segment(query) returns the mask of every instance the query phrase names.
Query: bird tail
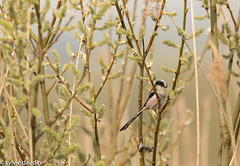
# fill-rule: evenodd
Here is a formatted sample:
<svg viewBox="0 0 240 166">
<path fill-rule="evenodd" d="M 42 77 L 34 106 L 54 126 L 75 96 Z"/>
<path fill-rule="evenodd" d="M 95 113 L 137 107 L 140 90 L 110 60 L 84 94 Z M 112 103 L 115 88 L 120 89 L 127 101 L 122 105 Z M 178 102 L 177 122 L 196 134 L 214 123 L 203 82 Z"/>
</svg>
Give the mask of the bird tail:
<svg viewBox="0 0 240 166">
<path fill-rule="evenodd" d="M 142 114 L 145 109 L 143 108 L 142 110 L 138 112 L 138 114 L 129 120 L 120 130 L 120 131 L 125 130 L 126 130 L 131 123 L 138 117 Z"/>
</svg>

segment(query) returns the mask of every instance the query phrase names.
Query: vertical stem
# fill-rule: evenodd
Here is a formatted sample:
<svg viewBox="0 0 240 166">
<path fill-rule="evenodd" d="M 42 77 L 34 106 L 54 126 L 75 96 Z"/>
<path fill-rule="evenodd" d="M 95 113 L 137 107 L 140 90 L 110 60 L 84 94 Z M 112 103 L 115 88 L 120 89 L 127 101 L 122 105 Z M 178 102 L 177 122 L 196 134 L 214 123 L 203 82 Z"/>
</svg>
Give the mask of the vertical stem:
<svg viewBox="0 0 240 166">
<path fill-rule="evenodd" d="M 198 63 L 197 59 L 196 48 L 195 31 L 194 18 L 193 6 L 193 2 L 192 0 L 190 1 L 191 3 L 191 18 L 192 26 L 193 40 L 194 56 L 194 62 L 195 76 L 195 80 L 196 102 L 197 121 L 197 154 L 196 165 L 199 166 L 200 162 L 200 119 L 199 102 L 199 96 L 198 79 L 198 74 L 197 61 Z"/>
<path fill-rule="evenodd" d="M 219 107 L 219 112 L 220 130 L 220 146 L 218 160 L 218 165 L 223 166 L 228 165 L 230 161 L 230 159 L 231 153 L 230 155 L 231 144 L 230 133 L 225 120 L 223 114 L 220 110 L 220 108 Z M 218 52 L 218 45 L 217 26 L 217 15 L 216 0 L 211 0 L 210 3 L 210 9 L 211 17 L 210 15 L 211 21 L 211 38 L 214 45 Z M 221 103 L 223 105 L 224 111 L 226 110 L 226 106 L 225 101 L 222 94 L 221 93 L 221 92 L 218 87 L 217 89 L 217 93 Z M 212 56 L 214 59 L 213 55 Z M 212 54 L 214 54 L 213 52 Z"/>
<path fill-rule="evenodd" d="M 158 114 L 157 121 L 156 130 L 155 128 L 154 137 L 153 153 L 152 158 L 152 166 L 155 166 L 156 164 L 156 159 L 157 147 L 158 139 L 159 127 L 161 120 L 162 113 L 163 111 L 166 107 L 170 99 L 168 96 L 166 104 L 163 105 L 160 110 Z M 177 68 L 174 81 L 172 88 L 173 92 L 176 89 L 177 81 L 180 74 L 181 66 L 181 59 L 183 51 L 184 43 L 184 37 L 182 37 L 182 41 L 179 55 L 179 59 Z M 187 12 L 188 11 L 187 6 L 187 0 L 184 0 L 184 11 L 183 26 L 183 30 L 187 29 L 186 28 L 186 24 Z M 162 5 L 166 4 L 165 3 L 165 0 L 164 3 Z M 147 48 L 148 50 L 148 47 Z"/>
<path fill-rule="evenodd" d="M 143 89 L 143 80 L 140 80 L 139 83 L 139 87 L 138 102 L 139 111 L 140 111 L 142 107 L 142 103 Z M 142 125 L 143 117 L 141 114 L 139 117 L 138 131 L 139 129 L 139 144 L 141 144 L 142 143 L 143 145 L 143 140 Z M 140 151 L 140 157 L 139 155 L 140 159 L 139 157 L 140 162 L 140 166 L 144 166 L 145 165 L 144 156 L 144 151 L 142 151 L 144 150 Z M 140 65 L 140 76 L 143 77 L 144 73 L 144 66 L 142 65 Z"/>
<path fill-rule="evenodd" d="M 40 11 L 40 2 L 37 3 L 39 4 L 35 4 L 35 8 L 37 17 L 38 25 L 38 42 L 37 42 L 39 54 L 38 70 L 38 74 L 43 75 L 44 75 L 44 69 L 42 65 L 43 59 L 44 53 L 43 55 L 42 49 L 43 51 L 43 44 L 42 33 L 42 29 Z M 46 90 L 45 80 L 44 78 L 40 81 L 41 91 L 42 92 L 43 108 L 44 116 L 46 125 L 48 126 L 49 124 L 49 115 L 48 102 Z"/>
<path fill-rule="evenodd" d="M 26 51 L 27 65 L 27 83 L 29 84 L 27 88 L 27 93 L 29 97 L 28 104 L 28 114 L 29 130 L 29 137 L 30 153 L 30 160 L 32 163 L 35 155 L 33 146 L 34 138 L 35 136 L 33 134 L 34 132 L 32 131 L 36 129 L 34 128 L 32 128 L 32 122 L 31 117 L 32 119 L 31 105 L 30 88 L 30 78 L 29 61 L 30 45 L 30 26 L 31 14 L 32 8 L 31 6 L 28 10 L 28 16 L 27 33 L 27 47 Z"/>
<path fill-rule="evenodd" d="M 157 149 L 158 137 L 159 128 L 161 120 L 161 111 L 158 115 L 157 120 L 156 128 L 154 132 L 154 142 L 152 143 L 154 143 L 153 147 L 154 147 L 153 151 L 152 162 L 152 166 L 155 166 L 156 164 L 156 153 Z"/>
</svg>

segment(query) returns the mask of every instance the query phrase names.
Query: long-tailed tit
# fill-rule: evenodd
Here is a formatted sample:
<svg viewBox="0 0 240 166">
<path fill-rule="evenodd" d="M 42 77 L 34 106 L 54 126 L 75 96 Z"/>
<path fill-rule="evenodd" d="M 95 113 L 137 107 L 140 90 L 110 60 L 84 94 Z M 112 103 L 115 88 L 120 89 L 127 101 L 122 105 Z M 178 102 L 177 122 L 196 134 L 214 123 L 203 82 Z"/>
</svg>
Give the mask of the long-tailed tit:
<svg viewBox="0 0 240 166">
<path fill-rule="evenodd" d="M 154 91 L 155 90 L 151 90 L 149 94 L 147 99 L 146 100 L 144 105 L 140 111 L 139 111 L 137 115 L 136 115 L 127 122 L 119 131 L 126 130 L 130 124 L 146 110 L 153 109 L 155 112 L 158 107 L 158 100 L 156 95 Z M 167 83 L 163 80 L 157 80 L 155 83 L 156 90 L 158 95 L 160 99 L 160 102 L 161 106 L 166 102 L 167 90 Z"/>
</svg>

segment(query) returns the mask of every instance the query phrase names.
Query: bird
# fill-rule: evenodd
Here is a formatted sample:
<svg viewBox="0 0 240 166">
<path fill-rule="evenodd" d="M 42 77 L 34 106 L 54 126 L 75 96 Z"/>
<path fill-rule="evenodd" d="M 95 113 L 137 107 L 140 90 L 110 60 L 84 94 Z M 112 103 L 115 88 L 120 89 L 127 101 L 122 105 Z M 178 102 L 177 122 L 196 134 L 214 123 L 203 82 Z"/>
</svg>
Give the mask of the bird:
<svg viewBox="0 0 240 166">
<path fill-rule="evenodd" d="M 151 109 L 155 111 L 156 112 L 157 107 L 158 109 L 158 100 L 156 94 L 153 89 L 152 89 L 148 95 L 147 99 L 146 99 L 145 103 L 140 111 L 125 124 L 120 130 L 121 131 L 126 130 L 131 123 L 137 118 L 145 111 Z M 168 83 L 167 85 L 166 81 L 160 79 L 156 81 L 154 85 L 156 88 L 157 93 L 160 99 L 160 101 L 161 107 L 166 101 L 167 91 Z"/>
</svg>

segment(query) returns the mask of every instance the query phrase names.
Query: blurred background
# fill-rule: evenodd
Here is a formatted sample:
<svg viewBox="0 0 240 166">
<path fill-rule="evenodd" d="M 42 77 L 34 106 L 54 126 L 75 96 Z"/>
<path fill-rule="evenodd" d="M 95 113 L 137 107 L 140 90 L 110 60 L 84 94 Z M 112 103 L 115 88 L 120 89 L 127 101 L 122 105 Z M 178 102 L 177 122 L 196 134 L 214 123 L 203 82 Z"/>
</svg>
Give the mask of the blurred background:
<svg viewBox="0 0 240 166">
<path fill-rule="evenodd" d="M 181 165 L 190 166 L 196 164 L 197 148 L 196 112 L 195 83 L 193 78 L 190 82 L 186 84 L 183 93 L 175 97 L 169 111 L 165 113 L 162 121 L 166 124 L 165 129 L 169 122 L 173 122 L 171 130 L 166 134 L 162 134 L 161 140 L 163 145 L 166 139 L 169 139 L 169 144 L 167 148 L 163 153 L 163 161 L 174 166 Z M 169 26 L 168 31 L 158 30 L 158 36 L 155 37 L 151 52 L 153 56 L 153 64 L 150 71 L 154 71 L 157 79 L 163 79 L 168 83 L 169 93 L 172 86 L 175 73 L 167 73 L 160 68 L 165 66 L 176 69 L 179 57 L 179 49 L 170 48 L 161 42 L 165 39 L 175 42 L 179 46 L 181 43 L 181 38 L 178 34 L 175 25 L 182 27 L 183 21 L 183 15 L 184 1 L 179 1 L 168 0 L 164 12 L 172 12 L 176 11 L 177 15 L 171 18 L 163 14 L 160 24 L 165 27 Z M 219 123 L 217 101 L 215 96 L 208 82 L 202 72 L 198 70 L 199 80 L 200 123 L 200 143 L 201 147 L 200 156 L 200 165 L 217 165 L 219 146 Z M 108 160 L 112 152 L 112 131 L 109 120 L 113 117 L 114 122 L 116 108 L 120 85 L 120 78 L 106 82 L 96 102 L 97 106 L 105 105 L 105 114 L 98 124 L 102 157 Z M 204 50 L 208 42 L 210 30 L 210 20 L 206 18 L 202 20 L 194 19 L 195 31 L 201 27 L 205 30 L 196 39 L 196 49 L 198 60 L 202 57 L 201 64 L 211 81 L 214 82 L 209 71 L 212 60 L 212 53 L 211 49 Z M 81 111 L 82 107 L 74 100 L 72 105 L 73 115 L 81 115 L 80 124 L 76 130 L 76 140 L 80 145 L 86 155 L 90 154 L 93 159 L 95 155 L 92 136 L 85 131 L 93 131 L 89 117 L 83 115 Z M 136 151 L 136 146 L 131 140 L 133 136 L 131 129 L 128 129 L 117 134 L 118 139 L 117 143 L 118 149 L 128 146 L 128 149 L 116 154 L 113 161 L 110 165 L 118 165 L 121 160 L 126 160 L 126 163 L 121 165 L 138 165 L 139 159 L 138 153 L 130 153 Z M 79 50 L 80 42 L 74 36 L 74 30 L 64 32 L 54 45 L 46 52 L 52 62 L 53 61 L 52 50 L 57 50 L 60 56 L 60 69 L 73 58 L 68 55 L 66 49 L 67 44 L 70 44 L 72 52 L 75 53 Z M 109 47 L 105 45 L 98 47 L 94 48 L 90 56 L 90 65 L 91 77 L 95 90 L 98 90 L 102 84 L 101 67 L 99 63 L 99 57 L 103 57 L 103 61 L 109 65 Z M 138 90 L 139 80 L 134 77 L 131 92 L 123 91 L 123 93 L 130 93 L 130 97 L 120 123 L 120 127 L 138 112 Z M 111 73 L 119 71 L 125 62 L 126 68 L 124 75 L 124 89 L 126 88 L 128 80 L 135 62 L 121 58 L 116 60 Z M 229 99 L 231 110 L 234 110 L 239 89 L 237 84 L 238 78 L 232 77 L 230 82 L 229 91 Z M 145 1 L 141 0 L 137 0 L 136 14 L 136 18 L 134 22 L 134 32 L 138 34 L 141 22 L 141 18 Z M 63 26 L 75 12 L 75 16 L 71 23 L 74 24 L 82 19 L 81 10 L 69 9 L 62 22 Z M 146 30 L 144 38 L 145 46 L 147 46 L 155 24 L 151 19 L 149 14 L 146 18 Z M 96 26 L 101 27 L 110 17 L 114 19 L 117 15 L 116 9 L 112 5 L 108 10 L 100 21 L 97 22 Z M 202 6 L 202 1 L 193 0 L 194 16 L 202 16 L 206 15 L 206 10 Z M 231 20 L 231 17 L 225 5 L 217 7 L 225 13 L 225 18 L 220 14 L 218 20 L 218 24 L 219 30 L 226 19 Z M 233 0 L 228 2 L 231 7 L 234 17 L 237 19 L 240 5 L 239 0 Z M 190 11 L 190 0 L 186 3 L 189 9 L 187 17 L 186 30 L 187 35 L 192 34 L 192 27 Z M 104 34 L 109 34 L 109 29 L 101 31 L 96 31 L 93 35 L 93 41 L 98 42 L 104 39 Z M 59 0 L 52 0 L 50 3 L 50 10 L 47 12 L 46 19 L 52 21 L 52 13 L 56 6 Z M 49 103 L 59 103 L 58 94 L 56 90 L 52 90 L 48 97 Z M 74 75 L 68 70 L 62 77 L 72 85 L 74 81 Z M 220 55 L 227 55 L 230 49 L 225 45 L 219 44 L 219 51 Z M 192 76 L 194 66 L 192 65 L 190 70 L 185 72 L 181 80 L 184 81 L 188 79 Z M 131 19 L 132 16 L 135 0 L 129 0 L 127 6 Z M 148 81 L 144 81 L 144 102 L 151 87 Z M 144 113 L 143 117 L 145 124 L 149 124 L 154 113 Z M 149 10 L 156 11 L 161 5 L 153 1 L 149 2 Z M 132 125 L 135 132 L 135 137 L 138 141 L 137 126 L 138 122 L 136 120 Z M 112 41 L 117 40 L 117 36 L 113 27 L 110 35 Z M 54 75 L 54 71 L 49 67 L 45 67 L 45 73 Z M 228 60 L 222 59 L 225 71 L 227 71 Z M 83 73 L 83 63 L 80 59 L 78 70 Z M 152 153 L 146 153 L 145 160 L 151 160 Z M 37 25 L 33 24 L 31 27 L 34 33 L 37 34 Z M 192 40 L 186 41 L 193 51 L 193 45 Z M 124 151 L 130 151 L 129 154 L 135 154 L 131 157 L 124 155 Z M 47 88 L 52 84 L 53 80 L 46 80 Z M 150 137 L 146 137 L 144 142 L 151 144 Z M 234 58 L 233 71 L 237 71 L 236 62 Z M 232 21 L 229 21 L 230 28 L 235 29 Z M 184 53 L 189 53 L 189 50 L 184 45 Z M 41 8 L 45 6 L 45 2 L 40 0 Z M 139 75 L 139 68 L 137 67 L 134 75 Z M 83 6 L 87 6 L 88 1 L 83 1 Z M 122 46 L 118 50 L 126 50 L 126 47 Z M 73 161 L 71 165 L 77 165 L 78 162 Z M 82 99 L 85 95 L 81 94 L 78 98 Z M 42 107 L 41 101 L 38 107 Z M 94 163 L 90 159 L 90 165 Z M 76 64 L 76 59 L 72 62 Z M 112 108 L 112 114 L 109 113 Z M 64 113 L 68 114 L 68 110 Z"/>
<path fill-rule="evenodd" d="M 171 158 L 169 162 L 170 165 L 195 165 L 196 161 L 196 114 L 195 85 L 194 78 L 186 86 L 184 93 L 180 95 L 172 108 L 165 114 L 164 118 L 173 120 L 173 127 L 171 133 L 166 137 L 170 137 L 170 143 L 166 153 L 171 152 Z M 202 72 L 198 71 L 199 77 L 200 119 L 201 141 L 201 154 L 200 152 L 201 165 L 216 165 L 217 161 L 219 146 L 219 124 L 217 102 L 212 90 Z M 159 23 L 170 28 L 166 31 L 158 31 L 158 35 L 155 39 L 153 47 L 153 55 L 154 61 L 151 70 L 156 72 L 156 78 L 163 79 L 167 81 L 170 90 L 175 75 L 164 72 L 160 66 L 168 66 L 176 69 L 178 61 L 179 50 L 167 46 L 161 43 L 163 39 L 167 39 L 173 41 L 179 45 L 181 44 L 181 37 L 178 36 L 176 29 L 170 17 L 164 16 Z M 79 49 L 79 43 L 74 36 L 73 32 L 65 32 L 61 38 L 52 48 L 58 50 L 62 55 L 60 61 L 63 65 L 66 61 L 70 61 L 71 57 L 67 56 L 66 47 L 69 42 L 74 53 Z M 106 45 L 95 49 L 91 54 L 90 62 L 93 82 L 98 89 L 101 84 L 102 79 L 99 73 L 101 67 L 98 62 L 99 56 L 107 57 L 108 51 Z M 196 40 L 197 55 L 199 59 L 207 43 L 210 31 L 210 20 L 206 18 L 202 20 L 195 20 L 195 29 L 204 28 L 203 32 Z M 133 85 L 130 98 L 121 123 L 122 125 L 137 112 L 138 96 L 138 80 L 135 79 Z M 110 130 L 108 126 L 108 118 L 105 116 L 99 124 L 99 129 L 105 131 L 100 140 L 103 152 L 102 153 L 107 156 L 111 151 L 111 146 L 108 142 L 112 139 L 109 135 Z M 183 19 L 183 9 L 184 1 L 166 1 L 166 7 L 169 12 L 177 11 L 177 15 L 172 18 L 177 26 L 182 27 Z M 81 127 L 76 131 L 79 137 L 79 142 L 86 153 L 92 153 L 91 144 L 91 138 L 84 133 Z M 236 82 L 237 78 L 232 77 L 229 90 L 229 100 L 233 111 L 238 93 L 238 86 Z M 108 82 L 99 97 L 97 104 L 105 104 L 106 108 L 106 114 L 108 114 L 109 103 Z M 143 1 L 137 0 L 136 20 L 134 23 L 134 30 L 138 33 L 143 6 Z M 212 50 L 207 50 L 201 63 L 206 73 L 209 74 L 209 70 L 212 59 Z M 132 136 L 130 129 L 118 134 L 119 140 L 119 148 L 124 146 Z M 193 0 L 194 16 L 202 16 L 206 14 L 201 1 Z M 146 20 L 146 34 L 144 38 L 146 44 L 148 43 L 154 24 L 152 20 L 148 18 Z M 115 106 L 119 88 L 119 80 L 112 80 L 113 94 L 113 105 Z M 240 4 L 238 0 L 228 1 L 236 19 L 239 11 Z M 192 27 L 190 11 L 190 2 L 188 2 L 189 11 L 187 16 L 186 33 L 191 35 L 192 31 Z M 187 110 L 190 110 L 193 116 L 192 123 L 183 128 L 187 114 Z M 105 32 L 98 31 L 97 33 L 94 33 L 94 41 L 101 41 Z M 229 54 L 228 47 L 220 44 L 219 47 L 220 51 L 220 55 Z M 81 125 L 90 126 L 89 119 L 81 115 Z M 131 14 L 133 10 L 134 1 L 130 0 L 126 6 Z M 127 63 L 126 78 L 130 74 L 132 62 Z M 123 61 L 121 59 L 116 61 L 116 65 L 113 71 L 117 71 Z M 227 19 L 231 19 L 226 7 L 222 6 L 222 9 Z M 192 73 L 193 65 L 192 69 L 184 74 L 183 80 L 189 78 Z M 79 113 L 79 104 L 74 102 L 73 109 L 75 113 Z M 148 90 L 152 87 L 148 84 L 146 84 L 145 98 L 147 96 Z M 109 13 L 104 16 L 101 22 L 109 20 Z M 71 81 L 71 76 L 67 73 L 63 75 L 67 80 Z M 219 25 L 225 22 L 221 15 L 218 20 Z M 113 7 L 112 12 L 112 18 L 118 15 Z M 132 163 L 138 163 L 138 156 L 136 154 Z M 51 1 L 51 7 L 55 8 L 57 1 Z M 78 20 L 81 12 L 77 12 L 74 21 Z M 145 112 L 144 117 L 144 121 L 149 121 L 149 118 Z M 193 49 L 192 44 L 192 40 L 188 40 L 189 46 Z M 227 69 L 227 61 L 223 59 L 225 69 Z M 113 31 L 112 39 L 116 41 L 116 36 Z M 133 122 L 133 126 L 137 129 L 137 122 Z M 56 99 L 53 94 L 49 99 Z M 233 28 L 233 23 L 229 21 L 230 26 Z M 233 70 L 236 69 L 236 63 L 234 63 Z M 174 140 L 178 143 L 173 147 Z M 149 158 L 151 159 L 151 154 L 146 154 Z M 188 51 L 186 45 L 183 50 Z M 137 69 L 136 75 L 140 72 Z M 51 18 L 51 12 L 48 17 Z M 71 12 L 68 13 L 70 18 Z"/>
</svg>

